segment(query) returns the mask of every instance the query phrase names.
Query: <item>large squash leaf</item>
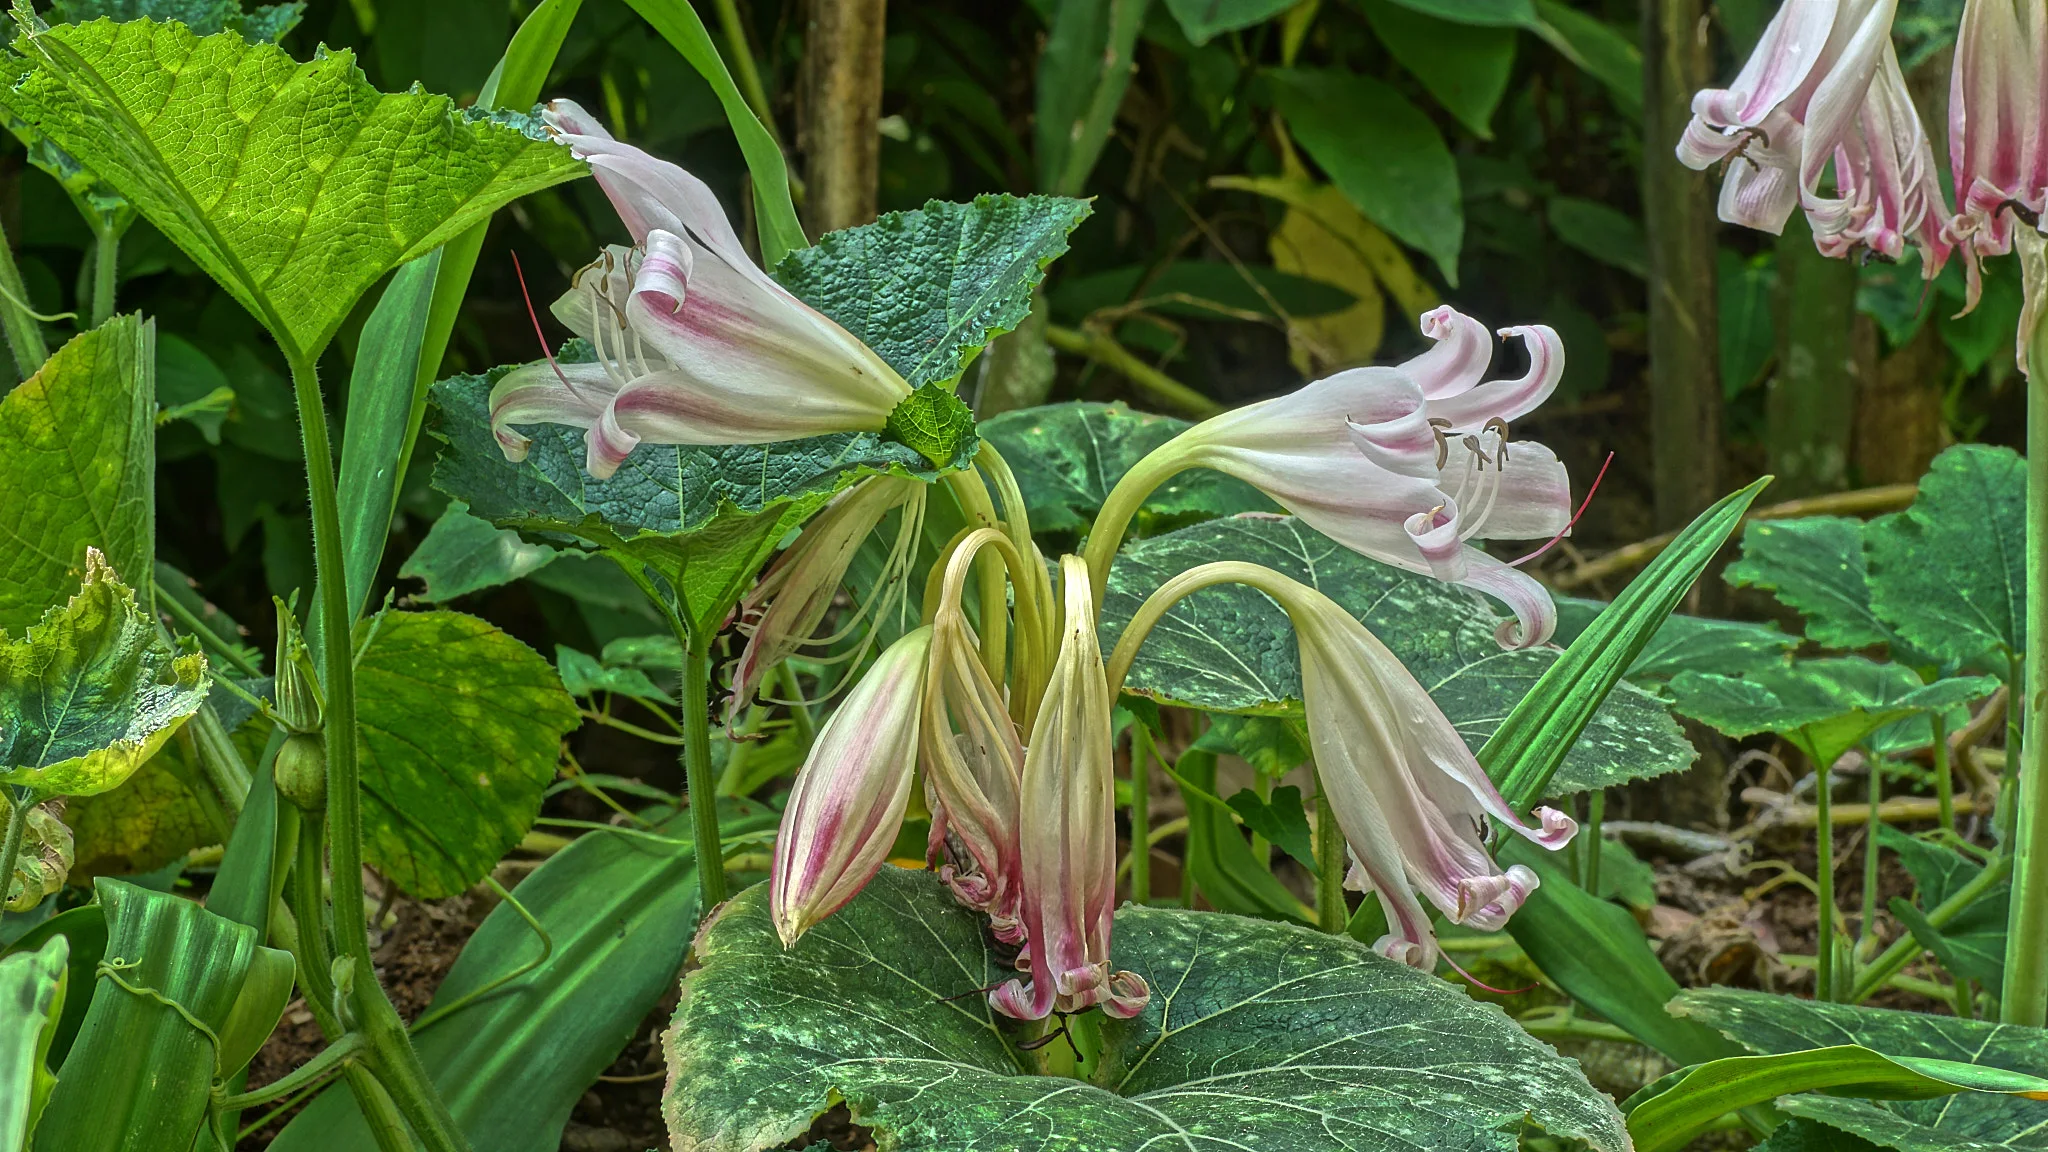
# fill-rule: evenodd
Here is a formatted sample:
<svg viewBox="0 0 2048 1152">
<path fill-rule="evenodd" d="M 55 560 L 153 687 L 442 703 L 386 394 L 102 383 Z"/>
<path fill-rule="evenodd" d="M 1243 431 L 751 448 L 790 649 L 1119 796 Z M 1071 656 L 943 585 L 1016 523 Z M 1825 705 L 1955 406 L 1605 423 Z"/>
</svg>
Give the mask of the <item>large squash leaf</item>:
<svg viewBox="0 0 2048 1152">
<path fill-rule="evenodd" d="M 381 95 L 365 81 L 350 51 L 325 52 L 303 65 L 271 44 L 251 43 L 236 31 L 201 37 L 181 23 L 99 21 L 27 31 L 14 44 L 29 66 L 12 84 L 0 84 L 0 104 L 104 179 L 266 325 L 291 358 L 311 357 L 325 347 L 359 296 L 389 269 L 439 246 L 518 196 L 581 175 L 586 167 L 545 137 L 467 116 L 446 98 L 419 91 Z"/>
<path fill-rule="evenodd" d="M 747 1152 L 787 1141 L 838 1099 L 888 1147 L 950 1152 L 999 1147 L 1070 1147 L 1119 1152 L 1165 1147 L 1230 1146 L 1255 1131 L 1265 1152 L 1515 1149 L 1524 1120 L 1603 1152 L 1627 1148 L 1619 1114 L 1572 1062 L 1530 1038 L 1497 1009 L 1341 937 L 1223 914 L 1126 907 L 1117 914 L 1111 964 L 1146 978 L 1152 999 L 1138 1018 L 1102 1023 L 1103 1053 L 1090 1081 L 1036 1075 L 1021 1031 L 992 1013 L 979 990 L 1011 975 L 991 952 L 980 916 L 958 907 L 934 876 L 885 867 L 860 897 L 785 951 L 769 923 L 766 884 L 741 893 L 700 933 L 699 958 L 667 1041 L 672 1079 L 663 1110 L 677 1147 L 706 1152 Z"/>
<path fill-rule="evenodd" d="M 96 550 L 87 550 L 84 586 L 65 605 L 51 609 L 17 641 L 0 631 L 0 782 L 25 786 L 44 794 L 90 795 L 111 790 L 132 775 L 204 702 L 208 685 L 204 658 L 197 654 L 177 655 Z"/>
<path fill-rule="evenodd" d="M 1918 495 L 1909 511 L 1874 521 L 1866 530 L 1873 607 L 1907 642 L 1948 662 L 1962 662 L 1991 653 L 1997 666 L 2025 644 L 2026 462 L 2010 449 L 1979 445 L 1959 445 L 1942 452 L 1920 483 Z"/>
</svg>

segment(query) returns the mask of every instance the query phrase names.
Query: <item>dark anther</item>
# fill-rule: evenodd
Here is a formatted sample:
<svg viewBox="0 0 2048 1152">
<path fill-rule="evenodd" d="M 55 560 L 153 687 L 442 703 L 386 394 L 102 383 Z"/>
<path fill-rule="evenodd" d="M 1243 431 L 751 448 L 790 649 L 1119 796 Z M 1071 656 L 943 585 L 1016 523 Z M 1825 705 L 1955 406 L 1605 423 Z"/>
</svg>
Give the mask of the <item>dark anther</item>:
<svg viewBox="0 0 2048 1152">
<path fill-rule="evenodd" d="M 2020 221 L 2029 226 L 2039 229 L 2041 224 L 2041 214 L 2016 199 L 2009 199 L 2000 204 L 2000 210 L 2010 210 Z"/>
<path fill-rule="evenodd" d="M 1510 430 L 1508 423 L 1502 418 L 1496 417 L 1487 421 L 1481 430 L 1495 432 L 1499 438 L 1499 442 L 1496 459 L 1496 465 L 1503 469 L 1508 461 L 1508 445 Z"/>
<path fill-rule="evenodd" d="M 1732 165 L 1735 161 L 1740 160 L 1750 163 L 1753 169 L 1761 171 L 1761 165 L 1746 154 L 1752 142 L 1761 140 L 1767 149 L 1772 145 L 1769 136 L 1763 129 L 1755 127 L 1742 128 L 1737 134 L 1739 142 L 1724 160 L 1727 165 Z"/>
<path fill-rule="evenodd" d="M 1447 463 L 1449 455 L 1448 441 L 1445 432 L 1450 426 L 1450 421 L 1439 418 L 1432 418 L 1427 420 L 1436 441 L 1438 453 L 1436 465 L 1440 471 Z"/>
<path fill-rule="evenodd" d="M 1484 452 L 1478 436 L 1467 434 L 1462 437 L 1462 444 L 1477 457 L 1479 471 L 1483 472 L 1488 458 Z"/>
</svg>

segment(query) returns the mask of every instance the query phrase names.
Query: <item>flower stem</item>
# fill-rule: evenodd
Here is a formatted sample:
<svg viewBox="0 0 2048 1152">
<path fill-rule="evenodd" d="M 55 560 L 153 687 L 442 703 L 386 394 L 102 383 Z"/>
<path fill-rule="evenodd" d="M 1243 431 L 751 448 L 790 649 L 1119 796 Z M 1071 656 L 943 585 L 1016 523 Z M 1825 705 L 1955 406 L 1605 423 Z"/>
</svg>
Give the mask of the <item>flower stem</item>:
<svg viewBox="0 0 2048 1152">
<path fill-rule="evenodd" d="M 469 1146 L 420 1064 L 404 1026 L 376 978 L 364 905 L 362 879 L 362 837 L 351 611 L 349 606 L 331 442 L 314 359 L 299 353 L 290 361 L 309 487 L 323 668 L 323 727 L 328 770 L 327 817 L 333 935 L 338 953 L 353 962 L 355 1026 L 366 1038 L 366 1060 L 429 1152 L 466 1152 Z M 358 1093 L 367 1113 L 372 1105 Z"/>
<path fill-rule="evenodd" d="M 1943 830 L 1952 834 L 1956 832 L 1953 792 L 1953 768 L 1944 718 L 1937 712 L 1929 715 L 1933 740 L 1932 746 L 1939 825 Z"/>
<path fill-rule="evenodd" d="M 710 635 L 698 640 L 679 634 L 685 650 L 681 703 L 685 731 L 683 757 L 688 802 L 692 812 L 700 896 L 700 916 L 706 916 L 727 897 L 709 739 L 709 709 Z"/>
<path fill-rule="evenodd" d="M 1830 765 L 1816 759 L 1818 775 L 1816 787 L 1817 914 L 1816 979 L 1816 1000 L 1824 1001 L 1833 1000 L 1835 937 L 1835 913 L 1833 827 L 1830 814 L 1831 792 Z"/>
<path fill-rule="evenodd" d="M 2012 682 L 2024 691 L 2015 713 L 2025 713 L 2021 744 L 2007 775 L 2016 773 L 2017 833 L 2014 839 L 2014 888 L 2011 900 L 2000 1009 L 2002 1022 L 2041 1028 L 2048 1019 L 2048 949 L 2041 945 L 2048 932 L 2048 324 L 2037 324 L 2029 342 L 2027 468 L 2025 660 Z"/>
<path fill-rule="evenodd" d="M 91 326 L 97 328 L 112 316 L 115 306 L 120 230 L 113 226 L 95 227 L 93 292 L 90 315 Z"/>
<path fill-rule="evenodd" d="M 1131 828 L 1130 883 L 1131 899 L 1140 906 L 1148 905 L 1151 897 L 1150 854 L 1149 770 L 1153 747 L 1153 737 L 1150 728 L 1141 720 L 1134 718 L 1131 728 L 1130 784 L 1131 790 L 1130 819 Z"/>
<path fill-rule="evenodd" d="M 1088 566 L 1096 602 L 1102 601 L 1110 568 L 1132 520 L 1150 494 L 1186 466 L 1185 453 L 1174 448 L 1188 435 L 1184 433 L 1141 458 L 1113 487 L 1091 524 L 1082 554 Z"/>
</svg>

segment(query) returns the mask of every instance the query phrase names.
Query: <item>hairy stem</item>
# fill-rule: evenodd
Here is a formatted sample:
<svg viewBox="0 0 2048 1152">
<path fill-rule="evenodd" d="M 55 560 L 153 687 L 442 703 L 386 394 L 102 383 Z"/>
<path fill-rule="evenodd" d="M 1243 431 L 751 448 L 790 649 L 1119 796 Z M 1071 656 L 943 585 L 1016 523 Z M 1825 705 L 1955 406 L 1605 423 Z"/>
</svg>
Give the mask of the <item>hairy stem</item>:
<svg viewBox="0 0 2048 1152">
<path fill-rule="evenodd" d="M 113 226 L 95 227 L 94 272 L 90 319 L 91 326 L 97 328 L 113 316 L 116 293 L 120 231 Z"/>
<path fill-rule="evenodd" d="M 4 230 L 0 230 L 0 322 L 21 379 L 26 380 L 34 374 L 48 357 L 48 348 L 38 321 L 34 313 Z"/>
<path fill-rule="evenodd" d="M 376 979 L 364 905 L 362 878 L 362 838 L 351 610 L 349 606 L 331 441 L 314 361 L 301 353 L 292 358 L 292 375 L 309 486 L 322 654 L 323 726 L 328 773 L 327 820 L 333 935 L 337 951 L 353 965 L 355 1025 L 367 1040 L 366 1061 L 430 1152 L 466 1152 L 468 1145 L 420 1064 L 402 1022 Z M 367 1115 L 372 1102 L 359 1093 Z"/>
<path fill-rule="evenodd" d="M 1345 872 L 1345 842 L 1318 771 L 1315 802 L 1314 852 L 1317 864 L 1316 903 L 1318 926 L 1326 933 L 1337 935 L 1345 932 L 1351 914 L 1342 891 Z"/>
<path fill-rule="evenodd" d="M 2014 877 L 2000 1009 L 2002 1022 L 2038 1027 L 2048 1023 L 2048 949 L 2041 945 L 2048 932 L 2048 324 L 2037 324 L 2030 338 L 2027 434 L 2026 622 L 2024 667 L 2011 681 L 2025 690 L 2015 714 L 2025 713 L 2018 756 L 2007 775 L 2017 774 L 2014 798 L 2018 806 Z"/>
</svg>

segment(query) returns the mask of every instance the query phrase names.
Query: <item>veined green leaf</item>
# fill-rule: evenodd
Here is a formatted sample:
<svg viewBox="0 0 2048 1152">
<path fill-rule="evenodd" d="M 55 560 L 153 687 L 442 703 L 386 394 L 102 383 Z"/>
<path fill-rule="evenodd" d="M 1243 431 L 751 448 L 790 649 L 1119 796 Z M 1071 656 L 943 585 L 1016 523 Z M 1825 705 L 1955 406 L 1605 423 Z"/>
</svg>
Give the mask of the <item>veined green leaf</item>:
<svg viewBox="0 0 2048 1152">
<path fill-rule="evenodd" d="M 1538 22 L 1529 29 L 1607 88 L 1618 110 L 1631 120 L 1641 120 L 1643 99 L 1643 66 L 1641 52 L 1633 37 L 1615 29 L 1605 21 L 1562 0 L 1534 0 Z M 1400 0 L 1413 5 L 1417 0 Z"/>
<path fill-rule="evenodd" d="M 553 667 L 524 644 L 476 617 L 445 611 L 414 613 L 387 611 L 359 625 L 357 673 L 365 858 L 407 891 L 426 899 L 454 896 L 474 885 L 520 840 L 538 815 L 542 792 L 553 779 L 560 738 L 581 722 Z"/>
<path fill-rule="evenodd" d="M 398 570 L 399 577 L 424 580 L 425 588 L 418 598 L 430 603 L 440 603 L 515 580 L 546 566 L 560 555 L 552 546 L 524 542 L 515 530 L 501 529 L 469 513 L 465 503 L 453 499 L 419 545 Z"/>
<path fill-rule="evenodd" d="M 1091 211 L 1088 201 L 1062 197 L 983 195 L 968 203 L 932 201 L 919 210 L 888 213 L 873 223 L 831 233 L 772 267 L 777 281 L 871 347 L 914 388 L 958 378 L 969 360 L 993 338 L 1016 327 L 1030 311 L 1032 295 L 1049 264 L 1067 251 L 1067 237 Z"/>
<path fill-rule="evenodd" d="M 519 195 L 575 177 L 587 170 L 553 142 L 463 115 L 445 98 L 421 93 L 379 94 L 364 80 L 350 52 L 332 52 L 303 65 L 272 45 L 252 44 L 234 32 L 202 37 L 178 23 L 99 21 L 24 33 L 15 46 L 33 65 L 17 83 L 0 86 L 0 102 L 117 188 L 158 228 L 264 323 L 292 359 L 310 359 L 324 348 L 358 297 L 385 272 L 442 244 Z"/>
<path fill-rule="evenodd" d="M 1701 514 L 1632 582 L 1517 703 L 1478 754 L 1510 803 L 1523 808 L 1544 796 L 1596 713 L 1737 525 L 1755 497 L 1769 481 L 1765 477 L 1725 497 Z"/>
<path fill-rule="evenodd" d="M 1887 1055 L 1858 1044 L 1840 1044 L 1811 1050 L 1725 1058 L 1678 1071 L 1645 1088 L 1627 1102 L 1628 1128 L 1636 1152 L 1672 1152 L 1689 1142 L 1722 1115 L 1783 1096 L 1816 1091 L 1838 1096 L 1882 1100 L 1926 1100 L 1968 1091 L 2048 1099 L 2048 1080 L 2026 1073 L 1946 1059 Z"/>
<path fill-rule="evenodd" d="M 90 795 L 111 790 L 134 773 L 205 700 L 208 682 L 204 658 L 198 654 L 176 655 L 95 549 L 87 552 L 83 587 L 65 605 L 51 609 L 17 641 L 0 631 L 0 780 L 44 794 Z"/>
<path fill-rule="evenodd" d="M 239 1071 L 224 1065 L 215 1041 L 231 1021 L 259 947 L 252 928 L 226 920 L 183 898 L 103 878 L 95 885 L 108 925 L 108 941 L 91 1007 L 63 1068 L 38 1131 L 38 1145 L 78 1152 L 140 1152 L 191 1147 L 202 1121 L 213 1082 Z"/>
<path fill-rule="evenodd" d="M 34 376 L 0 398 L 0 538 L 8 542 L 0 552 L 0 630 L 20 631 L 69 594 L 84 567 L 87 547 L 97 548 L 120 575 L 142 583 L 148 579 L 153 553 L 154 502 L 155 324 L 135 316 L 117 316 L 98 328 L 71 339 Z"/>
<path fill-rule="evenodd" d="M 1658 692 L 1674 677 L 1685 670 L 1736 676 L 1785 664 L 1801 641 L 1798 636 L 1781 631 L 1773 625 L 1673 614 L 1664 620 L 1624 675 L 1627 682 Z M 1562 597 L 1557 598 L 1560 624 L 1552 642 L 1568 648 L 1608 605 L 1601 601 Z"/>
<path fill-rule="evenodd" d="M 1320 589 L 1361 619 L 1407 666 L 1470 745 L 1500 738 L 1502 716 L 1519 716 L 1571 658 L 1548 650 L 1502 651 L 1495 637 L 1495 619 L 1460 588 L 1363 558 L 1287 517 L 1244 516 L 1215 520 L 1128 544 L 1113 565 L 1102 605 L 1103 643 L 1112 645 L 1147 595 L 1168 579 L 1197 564 L 1219 560 L 1249 560 Z M 1301 691 L 1298 647 L 1287 615 L 1267 597 L 1243 586 L 1227 585 L 1200 591 L 1176 603 L 1142 645 L 1125 686 L 1128 692 L 1206 710 L 1279 715 L 1298 714 Z M 1607 695 L 1603 688 L 1553 746 L 1531 751 L 1546 756 L 1545 795 L 1560 795 L 1682 769 L 1695 753 L 1661 703 L 1631 685 Z M 1565 681 L 1591 692 L 1591 681 Z M 1541 713 L 1548 722 L 1563 724 L 1564 717 Z M 1629 658 L 1613 669 L 1617 680 Z"/>
<path fill-rule="evenodd" d="M 588 654 L 562 645 L 556 645 L 556 665 L 564 686 L 571 696 L 586 698 L 601 692 L 616 693 L 656 703 L 674 704 L 673 699 L 650 679 L 646 672 L 636 667 L 607 667 Z"/>
<path fill-rule="evenodd" d="M 1687 990 L 1673 1002 L 1671 1011 L 1714 1027 L 1758 1053 L 1783 1053 L 1846 1043 L 1859 1044 L 1893 1056 L 1964 1062 L 1984 1073 L 2006 1072 L 2037 1076 L 2048 1066 L 2048 1031 L 1919 1013 L 1817 1002 L 1725 988 Z M 1793 1116 L 1820 1122 L 1901 1152 L 1961 1152 L 1966 1149 L 2006 1149 L 2012 1152 L 2048 1148 L 2048 1102 L 2003 1094 L 1974 1092 L 1943 1099 L 1919 1100 L 1856 1099 L 1810 1093 L 1783 1097 L 1776 1106 Z"/>
<path fill-rule="evenodd" d="M 574 1104 L 630 1040 L 647 1013 L 673 987 L 697 921 L 698 890 L 688 812 L 655 825 L 653 838 L 626 829 L 586 833 L 523 880 L 512 894 L 547 932 L 552 945 L 541 965 L 519 974 L 543 954 L 542 942 L 509 903 L 496 906 L 467 944 L 427 1010 L 432 1015 L 511 975 L 513 981 L 416 1029 L 414 1042 L 420 1058 L 474 1148 L 503 1152 L 555 1152 Z M 376 1147 L 346 1086 L 335 1086 L 312 1104 L 272 1143 L 273 1152 L 372 1152 Z M 741 801 L 721 804 L 720 826 L 726 838 L 772 833 L 780 816 L 762 805 Z"/>
<path fill-rule="evenodd" d="M 2011 882 L 1998 883 L 1937 928 L 1923 914 L 1936 908 L 1979 875 L 1983 867 L 1947 846 L 1912 836 L 1886 823 L 1877 829 L 1878 846 L 1897 855 L 1916 883 L 1918 908 L 1896 896 L 1889 904 L 1894 913 L 1954 976 L 1977 980 L 1988 988 L 2001 988 L 2011 893 Z"/>
<path fill-rule="evenodd" d="M 1217 35 L 1253 26 L 1278 15 L 1294 5 L 1295 0 L 1165 0 L 1165 5 L 1192 44 L 1202 46 Z"/>
<path fill-rule="evenodd" d="M 1866 530 L 1872 608 L 1911 644 L 1944 660 L 1961 663 L 1988 653 L 2017 654 L 2025 647 L 2026 462 L 2013 450 L 1982 445 L 1957 445 L 1941 453 L 1923 478 L 1911 509 L 1873 522 Z"/>
<path fill-rule="evenodd" d="M 19 951 L 0 958 L 0 1152 L 22 1152 L 55 1083 L 45 1064 L 65 1001 L 69 944 L 59 935 L 35 951 Z"/>
<path fill-rule="evenodd" d="M 1478 138 L 1493 139 L 1490 123 L 1495 109 L 1506 92 L 1515 57 L 1517 31 L 1506 27 L 1461 27 L 1438 16 L 1426 15 L 1395 0 L 1364 0 L 1360 5 L 1380 42 L 1401 65 L 1417 78 L 1436 100 Z"/>
<path fill-rule="evenodd" d="M 779 144 L 746 103 L 704 25 L 688 0 L 627 0 L 630 5 L 702 76 L 717 96 L 747 164 L 752 181 L 758 236 L 765 266 L 773 268 L 788 254 L 808 246 L 791 199 L 786 163 Z"/>
<path fill-rule="evenodd" d="M 226 31 L 237 33 L 252 41 L 274 43 L 299 22 L 305 6 L 304 0 L 262 5 L 245 12 L 241 0 L 54 0 L 49 17 L 53 22 L 84 23 L 103 17 L 123 22 L 144 19 L 181 22 L 202 36 Z"/>
<path fill-rule="evenodd" d="M 1779 601 L 1803 615 L 1807 637 L 1822 646 L 1849 650 L 1899 642 L 1893 630 L 1878 618 L 1872 607 L 1865 555 L 1866 524 L 1850 517 L 1817 517 L 1752 522 L 1743 528 L 1742 559 L 1728 566 L 1723 577 L 1737 587 L 1754 586 L 1771 592 Z"/>
<path fill-rule="evenodd" d="M 1755 1146 L 1755 1152 L 1880 1152 L 1880 1146 L 1854 1135 L 1817 1122 L 1792 1117 L 1781 1124 L 1764 1140 Z"/>
<path fill-rule="evenodd" d="M 1741 679 L 1709 673 L 1683 672 L 1670 682 L 1675 709 L 1734 737 L 1774 731 L 1794 741 L 1818 764 L 1831 764 L 1843 753 L 1886 725 L 1914 714 L 1941 713 L 1995 693 L 1998 681 L 1989 677 L 1953 677 L 1925 684 L 1906 667 L 1851 657 L 1810 660 L 1750 671 Z"/>
<path fill-rule="evenodd" d="M 943 1152 L 1017 1146 L 1020 1122 L 1030 1124 L 1026 1144 L 1115 1151 L 1239 1143 L 1253 1130 L 1266 1152 L 1417 1148 L 1510 1150 L 1524 1121 L 1602 1152 L 1626 1148 L 1620 1117 L 1575 1065 L 1445 982 L 1385 959 L 1351 941 L 1302 928 L 1210 913 L 1125 906 L 1116 916 L 1110 965 L 1145 978 L 1152 996 L 1140 1016 L 1101 1022 L 1102 1052 L 1089 1080 L 1036 1076 L 1033 1056 L 1016 1045 L 1033 1034 L 994 1015 L 979 990 L 1016 974 L 992 952 L 981 917 L 957 906 L 935 877 L 885 866 L 861 896 L 785 951 L 769 923 L 766 884 L 739 894 L 699 935 L 699 958 L 667 1041 L 672 1078 L 663 1111 L 676 1145 L 706 1152 L 749 1152 L 787 1140 L 840 1099 L 884 1146 Z"/>
<path fill-rule="evenodd" d="M 1171 773 L 1186 802 L 1189 827 L 1185 863 L 1195 884 L 1215 908 L 1227 912 L 1306 925 L 1314 923 L 1314 912 L 1272 875 L 1269 867 L 1254 856 L 1227 803 L 1215 795 L 1215 753 L 1193 749 L 1184 753 Z"/>
</svg>

